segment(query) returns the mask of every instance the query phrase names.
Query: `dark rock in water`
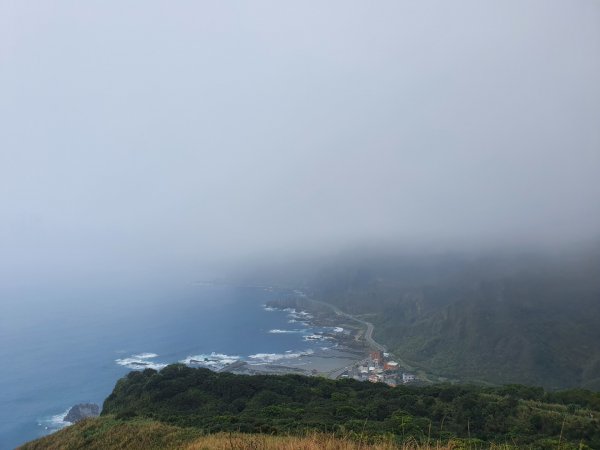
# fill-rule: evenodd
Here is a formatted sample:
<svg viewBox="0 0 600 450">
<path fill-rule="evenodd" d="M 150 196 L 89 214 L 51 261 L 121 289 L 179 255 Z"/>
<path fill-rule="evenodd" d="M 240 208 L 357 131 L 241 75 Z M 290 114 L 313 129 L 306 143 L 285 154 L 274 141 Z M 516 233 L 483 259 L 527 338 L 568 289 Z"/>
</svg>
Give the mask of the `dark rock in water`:
<svg viewBox="0 0 600 450">
<path fill-rule="evenodd" d="M 99 416 L 100 412 L 100 408 L 97 404 L 87 403 L 83 403 L 75 405 L 69 410 L 67 414 L 63 420 L 66 422 L 75 423 L 89 417 L 95 417 Z"/>
</svg>

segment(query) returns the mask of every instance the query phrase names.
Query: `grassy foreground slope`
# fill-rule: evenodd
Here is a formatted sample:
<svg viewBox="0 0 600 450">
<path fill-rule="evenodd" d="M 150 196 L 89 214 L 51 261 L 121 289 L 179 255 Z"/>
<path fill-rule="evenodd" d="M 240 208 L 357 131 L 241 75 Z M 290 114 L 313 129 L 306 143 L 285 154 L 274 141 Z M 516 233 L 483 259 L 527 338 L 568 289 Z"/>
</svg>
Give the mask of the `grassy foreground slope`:
<svg viewBox="0 0 600 450">
<path fill-rule="evenodd" d="M 222 433 L 204 435 L 198 430 L 191 428 L 182 428 L 150 420 L 118 420 L 110 415 L 95 419 L 89 419 L 44 438 L 29 443 L 21 447 L 22 450 L 73 450 L 77 449 L 98 450 L 169 450 L 173 449 L 190 450 L 240 450 L 244 449 L 261 450 L 423 450 L 435 449 L 440 450 L 452 450 L 453 445 L 419 445 L 412 443 L 397 445 L 392 441 L 376 443 L 366 443 L 324 434 L 310 433 L 305 436 L 276 436 L 260 434 Z"/>
<path fill-rule="evenodd" d="M 122 448 L 134 448 L 138 441 L 147 442 L 145 448 L 180 448 L 207 434 L 230 433 L 249 433 L 247 439 L 259 439 L 251 435 L 303 436 L 312 433 L 338 437 L 350 442 L 334 448 L 353 448 L 351 442 L 427 445 L 432 442 L 451 443 L 477 448 L 487 448 L 494 445 L 508 445 L 520 448 L 600 448 L 600 394 L 582 390 L 547 392 L 540 388 L 521 386 L 490 387 L 445 385 L 391 388 L 383 384 L 292 375 L 280 376 L 251 376 L 217 373 L 204 369 L 194 369 L 179 364 L 168 366 L 159 372 L 149 369 L 139 372 L 132 372 L 118 382 L 113 392 L 105 401 L 101 420 L 82 424 L 42 440 L 39 448 L 51 448 L 52 439 L 69 439 L 86 445 L 82 448 L 111 448 L 111 441 Z"/>
</svg>

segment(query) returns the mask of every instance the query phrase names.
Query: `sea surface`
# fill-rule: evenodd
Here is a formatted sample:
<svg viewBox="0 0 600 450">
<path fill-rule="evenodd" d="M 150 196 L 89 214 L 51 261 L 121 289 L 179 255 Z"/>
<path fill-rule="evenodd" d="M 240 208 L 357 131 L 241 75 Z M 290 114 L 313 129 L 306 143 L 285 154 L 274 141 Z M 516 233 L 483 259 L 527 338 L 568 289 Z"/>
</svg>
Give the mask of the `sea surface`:
<svg viewBox="0 0 600 450">
<path fill-rule="evenodd" d="M 302 364 L 302 356 L 326 348 L 324 342 L 305 339 L 315 330 L 307 329 L 300 316 L 289 311 L 270 310 L 264 306 L 267 301 L 292 294 L 260 288 L 202 285 L 190 283 L 184 286 L 119 288 L 62 289 L 25 292 L 21 290 L 0 292 L 0 450 L 10 449 L 29 440 L 37 438 L 64 426 L 62 419 L 72 405 L 83 402 L 100 403 L 111 391 L 116 381 L 132 369 L 148 367 L 159 368 L 166 364 L 181 361 L 203 361 L 208 365 L 219 365 L 234 359 L 242 359 L 253 364 L 287 361 Z"/>
</svg>

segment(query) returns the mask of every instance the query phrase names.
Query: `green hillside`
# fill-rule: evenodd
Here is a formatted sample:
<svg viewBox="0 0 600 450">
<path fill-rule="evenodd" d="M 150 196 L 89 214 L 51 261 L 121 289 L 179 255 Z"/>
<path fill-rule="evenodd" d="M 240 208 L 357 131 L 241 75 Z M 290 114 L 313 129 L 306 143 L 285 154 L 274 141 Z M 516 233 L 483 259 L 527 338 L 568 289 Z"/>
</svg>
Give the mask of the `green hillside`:
<svg viewBox="0 0 600 450">
<path fill-rule="evenodd" d="M 44 438 L 25 444 L 20 450 L 77 450 L 81 449 L 92 450 L 434 450 L 452 450 L 458 448 L 451 445 L 420 445 L 410 443 L 399 445 L 388 439 L 372 443 L 335 436 L 331 434 L 308 433 L 300 436 L 281 436 L 262 434 L 224 433 L 207 434 L 198 429 L 169 425 L 150 419 L 116 419 L 110 415 L 99 418 L 89 419 L 66 428 Z"/>
<path fill-rule="evenodd" d="M 464 381 L 537 384 L 550 388 L 583 387 L 600 390 L 600 252 L 593 251 L 551 257 L 535 256 L 497 256 L 470 258 L 457 256 L 413 257 L 376 254 L 368 256 L 364 254 L 323 265 L 317 274 L 309 278 L 310 292 L 316 298 L 333 303 L 350 313 L 364 315 L 376 325 L 374 338 L 385 344 L 403 360 L 438 376 Z"/>
<path fill-rule="evenodd" d="M 87 435 L 93 444 L 95 438 L 115 426 L 152 422 L 163 431 L 156 431 L 158 440 L 165 432 L 172 439 L 191 439 L 207 433 L 234 432 L 275 435 L 304 435 L 308 432 L 319 432 L 355 441 L 405 443 L 462 442 L 474 447 L 489 447 L 492 443 L 534 448 L 572 448 L 600 448 L 600 394 L 581 390 L 558 392 L 546 392 L 542 389 L 522 386 L 488 387 L 448 385 L 391 388 L 383 384 L 292 375 L 282 376 L 250 376 L 211 372 L 206 369 L 194 369 L 181 365 L 171 365 L 159 372 L 149 369 L 142 372 L 132 372 L 118 382 L 113 392 L 105 401 L 102 414 L 105 421 L 94 425 Z M 26 448 L 46 448 L 31 446 Z"/>
</svg>

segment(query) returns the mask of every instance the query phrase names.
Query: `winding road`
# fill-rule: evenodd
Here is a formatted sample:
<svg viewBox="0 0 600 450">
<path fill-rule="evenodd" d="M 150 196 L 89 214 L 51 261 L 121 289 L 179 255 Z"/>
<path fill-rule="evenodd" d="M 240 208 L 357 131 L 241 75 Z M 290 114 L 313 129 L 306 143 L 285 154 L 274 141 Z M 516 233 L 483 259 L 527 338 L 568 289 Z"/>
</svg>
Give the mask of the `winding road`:
<svg viewBox="0 0 600 450">
<path fill-rule="evenodd" d="M 309 299 L 310 301 L 330 308 L 336 315 L 344 317 L 359 323 L 364 326 L 366 326 L 365 335 L 366 342 L 375 350 L 387 351 L 385 346 L 375 341 L 372 336 L 374 329 L 374 325 L 370 322 L 358 318 L 350 314 L 344 312 L 334 305 L 329 303 L 313 299 Z M 368 358 L 358 362 L 354 362 L 347 366 L 335 369 L 326 374 L 330 379 L 336 379 L 342 374 L 358 364 L 359 365 L 367 364 L 369 360 Z"/>
<path fill-rule="evenodd" d="M 388 352 L 387 348 L 373 339 L 374 325 L 370 322 L 358 318 L 341 310 L 336 306 L 326 302 L 318 300 L 307 298 L 310 301 L 330 308 L 335 314 L 349 319 L 359 323 L 366 327 L 365 334 L 365 340 L 372 349 Z M 336 379 L 344 372 L 357 364 L 355 361 L 354 363 L 348 366 L 333 370 L 327 374 L 329 378 Z M 400 363 L 400 366 L 409 370 L 415 370 L 402 359 L 397 356 L 399 355 L 389 354 L 396 361 Z M 366 364 L 369 360 L 368 358 L 358 363 L 359 364 Z M 428 378 L 425 377 L 421 379 L 428 381 Z"/>
<path fill-rule="evenodd" d="M 366 326 L 365 337 L 366 342 L 370 345 L 373 349 L 383 351 L 387 351 L 385 346 L 375 341 L 373 338 L 374 325 L 370 322 L 358 318 L 350 314 L 344 312 L 334 305 L 329 303 L 313 299 L 310 299 L 312 302 L 326 306 L 333 310 L 335 314 L 350 319 L 359 323 Z"/>
</svg>

